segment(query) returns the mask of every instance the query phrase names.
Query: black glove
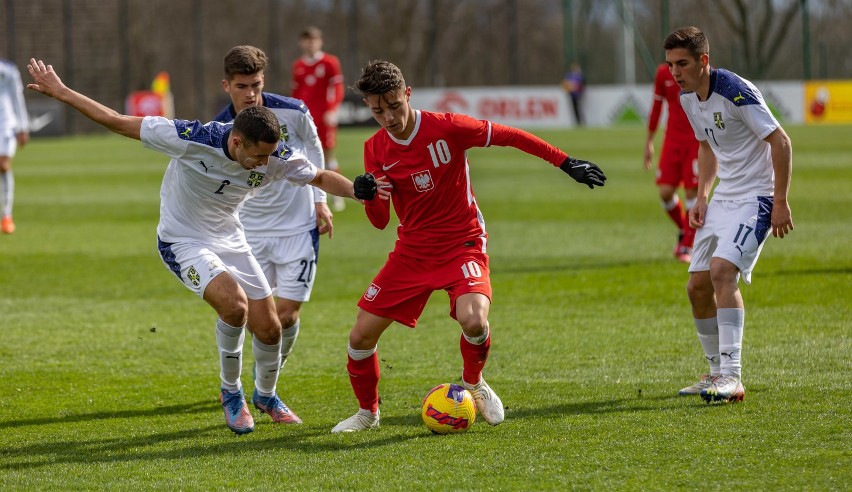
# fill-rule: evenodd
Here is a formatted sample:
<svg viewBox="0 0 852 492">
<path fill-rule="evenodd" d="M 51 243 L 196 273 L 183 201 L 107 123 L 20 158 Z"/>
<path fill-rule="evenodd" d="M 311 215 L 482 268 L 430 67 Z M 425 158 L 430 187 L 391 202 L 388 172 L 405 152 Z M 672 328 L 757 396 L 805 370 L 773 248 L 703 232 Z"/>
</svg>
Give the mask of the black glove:
<svg viewBox="0 0 852 492">
<path fill-rule="evenodd" d="M 566 173 L 578 182 L 587 185 L 591 190 L 595 186 L 604 186 L 606 179 L 604 172 L 595 164 L 588 161 L 578 159 L 571 157 L 567 157 L 560 166 L 560 169 Z"/>
<path fill-rule="evenodd" d="M 353 183 L 354 187 L 354 194 L 357 199 L 362 200 L 372 200 L 377 194 L 378 189 L 374 176 L 370 173 L 365 173 L 367 174 L 360 175 L 355 178 Z"/>
</svg>

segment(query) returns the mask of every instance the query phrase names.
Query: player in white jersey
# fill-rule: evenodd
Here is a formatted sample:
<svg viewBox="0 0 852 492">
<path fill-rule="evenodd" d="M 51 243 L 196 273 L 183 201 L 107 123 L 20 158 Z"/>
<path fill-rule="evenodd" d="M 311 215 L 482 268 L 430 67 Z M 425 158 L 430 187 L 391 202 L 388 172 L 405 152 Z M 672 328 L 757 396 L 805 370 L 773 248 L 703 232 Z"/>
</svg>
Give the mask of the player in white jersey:
<svg viewBox="0 0 852 492">
<path fill-rule="evenodd" d="M 700 394 L 705 401 L 737 402 L 744 398 L 741 369 L 741 356 L 744 322 L 744 304 L 738 285 L 739 277 L 750 285 L 752 272 L 770 229 L 775 237 L 782 238 L 794 228 L 788 198 L 792 169 L 792 145 L 790 139 L 771 113 L 757 88 L 750 82 L 729 71 L 710 67 L 709 42 L 699 28 L 687 27 L 672 32 L 664 42 L 667 64 L 682 90 L 680 102 L 700 143 L 698 156 L 699 176 L 697 202 L 689 212 L 690 224 L 697 229 L 687 289 L 700 342 L 711 370 L 693 385 L 679 390 L 681 395 Z M 713 186 L 718 176 L 719 182 L 714 191 Z M 708 202 L 713 189 L 712 201 Z"/>
<path fill-rule="evenodd" d="M 254 256 L 260 264 L 276 298 L 276 311 L 282 326 L 281 361 L 282 369 L 292 350 L 300 329 L 300 311 L 302 303 L 309 301 L 315 279 L 319 250 L 319 236 L 327 232 L 331 238 L 333 231 L 333 215 L 326 203 L 326 195 L 323 190 L 310 186 L 296 186 L 283 179 L 261 189 L 242 205 L 239 215 Z M 268 108 L 276 115 L 281 131 L 281 140 L 290 148 L 305 155 L 317 168 L 325 168 L 322 146 L 313 120 L 304 103 L 297 99 L 264 92 L 266 60 L 266 54 L 255 46 L 240 45 L 231 49 L 224 57 L 225 78 L 221 83 L 232 102 L 213 119 L 220 122 L 232 122 L 237 113 L 247 107 L 260 106 Z M 285 423 L 302 423 L 296 413 L 285 406 Z"/>
<path fill-rule="evenodd" d="M 15 226 L 12 216 L 12 210 L 14 199 L 14 178 L 12 170 L 12 161 L 18 147 L 24 148 L 29 138 L 29 121 L 23 94 L 23 87 L 19 70 L 13 63 L 5 60 L 0 60 L 0 201 L 0 212 L 2 212 L 2 221 L 0 227 L 3 233 L 10 234 L 15 231 Z"/>
<path fill-rule="evenodd" d="M 254 336 L 252 345 L 257 371 L 252 402 L 262 411 L 275 417 L 283 405 L 275 392 L 280 364 L 281 325 L 276 315 L 270 287 L 247 242 L 236 211 L 250 193 L 283 178 L 300 185 L 313 184 L 339 196 L 356 197 L 352 182 L 339 174 L 318 169 L 301 155 L 295 155 L 279 140 L 280 132 L 276 116 L 264 107 L 248 108 L 237 115 L 233 124 L 166 119 L 161 117 L 134 117 L 121 114 L 65 86 L 49 64 L 31 59 L 28 69 L 35 82 L 27 87 L 67 104 L 113 132 L 142 141 L 144 145 L 171 157 L 161 188 L 160 222 L 157 229 L 159 250 L 164 264 L 190 289 L 205 300 L 217 312 L 216 337 L 220 359 L 221 399 L 227 426 L 238 435 L 254 430 L 254 421 L 247 407 L 240 382 L 242 353 L 246 324 L 250 325 Z M 357 195 L 358 199 L 373 199 L 375 188 Z"/>
</svg>

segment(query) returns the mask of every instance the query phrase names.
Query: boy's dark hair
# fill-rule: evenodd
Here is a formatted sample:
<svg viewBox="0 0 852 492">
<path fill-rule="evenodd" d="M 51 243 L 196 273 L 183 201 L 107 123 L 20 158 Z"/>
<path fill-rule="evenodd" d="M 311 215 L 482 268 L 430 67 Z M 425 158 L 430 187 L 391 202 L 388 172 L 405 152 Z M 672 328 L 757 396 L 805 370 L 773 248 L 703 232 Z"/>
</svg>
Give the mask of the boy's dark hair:
<svg viewBox="0 0 852 492">
<path fill-rule="evenodd" d="M 696 60 L 703 54 L 709 54 L 709 43 L 706 37 L 702 31 L 696 27 L 692 26 L 688 26 L 676 30 L 669 35 L 664 41 L 663 46 L 665 50 L 681 48 L 687 49 L 691 53 Z"/>
<path fill-rule="evenodd" d="M 259 142 L 272 143 L 276 143 L 279 141 L 281 132 L 277 118 L 273 112 L 267 108 L 262 106 L 249 106 L 238 113 L 233 124 L 233 131 L 243 136 L 247 142 L 254 144 Z"/>
<path fill-rule="evenodd" d="M 267 56 L 261 49 L 248 45 L 240 45 L 232 48 L 224 57 L 224 71 L 229 81 L 236 75 L 252 75 L 262 71 L 267 67 Z"/>
<path fill-rule="evenodd" d="M 382 60 L 375 60 L 370 62 L 364 67 L 361 77 L 351 88 L 356 91 L 360 92 L 363 96 L 384 94 L 398 89 L 406 87 L 404 77 L 400 69 L 392 63 Z"/>
<path fill-rule="evenodd" d="M 307 26 L 300 34 L 300 39 L 309 38 L 322 38 L 322 31 L 318 27 L 312 26 Z"/>
</svg>

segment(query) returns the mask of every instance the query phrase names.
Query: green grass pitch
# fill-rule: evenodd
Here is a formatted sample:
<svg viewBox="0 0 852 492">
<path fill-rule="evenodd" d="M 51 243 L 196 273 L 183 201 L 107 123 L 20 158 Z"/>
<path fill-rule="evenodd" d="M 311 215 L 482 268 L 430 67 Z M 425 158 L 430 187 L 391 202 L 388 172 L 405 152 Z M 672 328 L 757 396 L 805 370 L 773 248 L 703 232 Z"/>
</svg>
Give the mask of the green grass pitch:
<svg viewBox="0 0 852 492">
<path fill-rule="evenodd" d="M 484 374 L 506 405 L 506 422 L 494 428 L 480 420 L 464 435 L 432 436 L 419 420 L 420 399 L 436 384 L 460 379 L 459 328 L 448 316 L 446 295 L 434 294 L 415 331 L 395 324 L 380 341 L 382 425 L 378 431 L 332 436 L 330 428 L 357 409 L 345 370 L 347 338 L 359 298 L 393 246 L 395 232 L 374 230 L 355 201 L 335 217 L 335 238 L 323 238 L 314 298 L 302 310 L 302 334 L 279 382 L 279 394 L 306 422 L 300 426 L 274 425 L 260 416 L 254 433 L 238 438 L 225 427 L 220 406 L 213 310 L 180 285 L 159 261 L 155 245 L 160 183 L 167 159 L 126 138 L 105 136 L 33 140 L 15 159 L 17 233 L 0 237 L 0 490 L 69 489 L 493 490 L 636 489 L 846 489 L 852 481 L 852 341 L 852 126 L 788 127 L 795 148 L 791 201 L 795 230 L 787 239 L 769 238 L 750 286 L 741 286 L 746 304 L 744 380 L 748 395 L 741 405 L 711 405 L 675 394 L 705 369 L 685 293 L 686 267 L 671 258 L 676 232 L 659 206 L 652 174 L 641 169 L 644 128 L 633 126 L 602 130 L 536 132 L 574 155 L 600 164 L 609 177 L 606 187 L 591 191 L 545 163 L 510 148 L 473 149 L 470 153 L 473 184 L 488 227 L 494 295 L 491 317 L 494 347 Z M 360 173 L 362 142 L 373 130 L 343 130 L 338 156 L 349 178 Z M 250 344 L 242 382 L 251 388 Z"/>
</svg>

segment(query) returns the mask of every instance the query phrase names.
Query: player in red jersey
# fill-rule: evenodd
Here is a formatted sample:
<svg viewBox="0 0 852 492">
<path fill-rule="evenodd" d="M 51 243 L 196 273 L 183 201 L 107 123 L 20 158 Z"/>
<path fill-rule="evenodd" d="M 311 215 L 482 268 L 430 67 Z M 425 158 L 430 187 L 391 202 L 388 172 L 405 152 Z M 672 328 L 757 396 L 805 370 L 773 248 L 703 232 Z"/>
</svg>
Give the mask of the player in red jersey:
<svg viewBox="0 0 852 492">
<path fill-rule="evenodd" d="M 378 339 L 394 320 L 413 329 L 432 291 L 444 290 L 449 294 L 450 314 L 461 326 L 460 348 L 463 360 L 463 384 L 471 392 L 484 419 L 491 425 L 499 424 L 504 418 L 502 402 L 481 376 L 490 348 L 488 317 L 491 299 L 487 237 L 483 219 L 471 187 L 467 151 L 472 147 L 511 146 L 549 162 L 590 188 L 604 185 L 605 175 L 596 164 L 570 157 L 563 151 L 524 131 L 459 114 L 427 112 L 413 109 L 409 102 L 411 91 L 398 67 L 386 61 L 369 62 L 354 88 L 361 93 L 374 118 L 382 128 L 364 144 L 365 174 L 356 178 L 356 189 L 366 196 L 383 184 L 373 184 L 373 180 L 386 180 L 392 188 L 391 199 L 399 221 L 397 242 L 386 263 L 360 299 L 357 320 L 350 333 L 347 366 L 352 386 L 360 407 L 357 413 L 337 425 L 331 432 L 361 431 L 379 426 L 378 392 L 379 370 L 377 351 Z M 383 199 L 381 204 L 365 202 L 367 217 L 376 228 L 384 229 L 390 220 L 390 202 Z"/>
<path fill-rule="evenodd" d="M 338 57 L 322 51 L 323 42 L 321 30 L 315 27 L 308 27 L 300 34 L 299 45 L 302 55 L 292 66 L 292 97 L 304 101 L 314 119 L 324 152 L 327 169 L 339 172 L 339 166 L 334 153 L 337 129 L 337 110 L 344 97 L 344 80 Z M 345 201 L 332 196 L 332 207 L 336 212 L 345 209 Z"/>
<path fill-rule="evenodd" d="M 662 205 L 679 230 L 678 240 L 674 252 L 675 257 L 682 262 L 690 262 L 695 229 L 689 225 L 688 212 L 696 200 L 698 183 L 697 166 L 698 142 L 680 103 L 680 90 L 667 65 L 664 63 L 658 66 L 654 84 L 654 100 L 648 123 L 648 132 L 644 154 L 644 169 L 651 169 L 654 151 L 654 140 L 664 100 L 668 107 L 668 117 L 656 180 Z M 682 184 L 684 188 L 685 208 L 681 203 L 676 189 Z"/>
</svg>

